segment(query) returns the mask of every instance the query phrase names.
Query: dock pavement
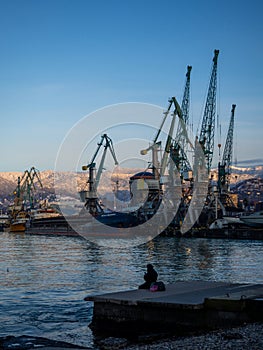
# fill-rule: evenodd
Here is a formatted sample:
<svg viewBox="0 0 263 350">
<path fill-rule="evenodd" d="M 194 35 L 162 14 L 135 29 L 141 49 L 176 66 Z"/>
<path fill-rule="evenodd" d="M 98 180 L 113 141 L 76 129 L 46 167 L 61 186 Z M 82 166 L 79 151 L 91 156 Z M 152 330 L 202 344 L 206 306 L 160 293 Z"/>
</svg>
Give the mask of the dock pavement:
<svg viewBox="0 0 263 350">
<path fill-rule="evenodd" d="M 166 290 L 154 292 L 139 289 L 88 296 L 84 300 L 94 302 L 93 318 L 90 326 L 95 333 L 99 333 L 107 331 L 110 334 L 138 334 L 142 332 L 157 331 L 184 331 L 188 329 L 196 329 L 205 330 L 238 325 L 247 322 L 254 322 L 263 321 L 263 284 L 247 284 L 223 282 L 199 281 L 179 281 L 173 284 L 166 285 Z"/>
</svg>

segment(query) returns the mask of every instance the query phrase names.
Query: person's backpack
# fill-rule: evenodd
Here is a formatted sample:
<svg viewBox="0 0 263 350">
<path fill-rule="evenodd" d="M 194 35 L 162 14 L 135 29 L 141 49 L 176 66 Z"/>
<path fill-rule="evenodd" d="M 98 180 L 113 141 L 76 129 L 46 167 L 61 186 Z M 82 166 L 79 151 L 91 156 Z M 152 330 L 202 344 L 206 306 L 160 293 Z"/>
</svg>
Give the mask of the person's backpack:
<svg viewBox="0 0 263 350">
<path fill-rule="evenodd" d="M 150 291 L 154 292 L 157 291 L 164 291 L 166 290 L 165 285 L 162 281 L 158 281 L 160 282 L 153 282 L 150 287 Z"/>
</svg>

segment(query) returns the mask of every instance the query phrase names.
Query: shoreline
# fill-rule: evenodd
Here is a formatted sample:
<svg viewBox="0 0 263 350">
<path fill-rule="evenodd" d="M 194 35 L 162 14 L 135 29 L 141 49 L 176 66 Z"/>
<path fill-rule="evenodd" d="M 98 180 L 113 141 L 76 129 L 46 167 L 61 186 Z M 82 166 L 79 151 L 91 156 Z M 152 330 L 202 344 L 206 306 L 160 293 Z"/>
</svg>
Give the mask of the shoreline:
<svg viewBox="0 0 263 350">
<path fill-rule="evenodd" d="M 50 349 L 58 350 L 67 348 L 70 349 L 88 349 L 105 350 L 109 349 L 144 350 L 157 350 L 161 349 L 166 350 L 217 350 L 221 349 L 224 350 L 228 349 L 235 350 L 258 350 L 263 349 L 263 323 L 251 323 L 231 328 L 220 329 L 200 334 L 196 334 L 181 336 L 172 336 L 164 338 L 158 340 L 154 335 L 147 340 L 145 336 L 140 342 L 132 343 L 125 338 L 120 338 L 110 337 L 96 341 L 94 345 L 88 344 L 85 346 L 79 346 L 75 344 L 66 343 L 40 337 L 18 336 L 9 336 L 0 338 L 0 346 L 1 350 L 14 349 L 13 344 L 20 349 L 34 350 L 37 346 L 41 350 Z M 23 347 L 26 343 L 27 347 Z"/>
<path fill-rule="evenodd" d="M 247 350 L 256 350 L 263 349 L 263 323 L 251 323 L 238 326 L 232 328 L 220 329 L 197 335 L 193 335 L 180 337 L 171 336 L 170 338 L 155 341 L 150 343 L 140 344 L 140 343 L 127 346 L 125 349 L 130 350 L 160 350 L 158 349 L 171 350 L 179 349 L 186 350 L 205 350 L 203 349 L 212 350 L 226 349 Z"/>
<path fill-rule="evenodd" d="M 160 350 L 158 349 L 169 350 L 224 350 L 228 349 L 235 350 L 258 350 L 263 349 L 263 323 L 248 323 L 250 324 L 245 324 L 231 328 L 219 329 L 203 333 L 180 336 L 171 335 L 158 340 L 154 335 L 150 336 L 147 342 L 147 337 L 143 337 L 144 340 L 132 343 L 125 338 L 108 337 L 95 343 L 97 345 L 97 349 L 106 350 L 111 349 L 140 350 Z"/>
</svg>

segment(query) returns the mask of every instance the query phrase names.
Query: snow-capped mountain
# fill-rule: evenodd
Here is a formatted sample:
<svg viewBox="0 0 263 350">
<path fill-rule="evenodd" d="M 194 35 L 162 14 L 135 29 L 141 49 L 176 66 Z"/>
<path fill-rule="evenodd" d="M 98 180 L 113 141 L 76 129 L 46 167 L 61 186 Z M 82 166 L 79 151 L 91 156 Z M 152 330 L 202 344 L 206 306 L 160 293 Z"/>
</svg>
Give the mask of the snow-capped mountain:
<svg viewBox="0 0 263 350">
<path fill-rule="evenodd" d="M 60 172 L 55 174 L 53 170 L 47 170 L 40 172 L 40 176 L 42 187 L 36 182 L 35 186 L 37 190 L 41 191 L 44 195 L 57 193 L 65 196 L 69 196 L 74 198 L 78 197 L 78 192 L 87 189 L 88 172 Z M 126 169 L 121 172 L 113 174 L 109 171 L 104 171 L 102 174 L 99 187 L 99 192 L 105 194 L 114 191 L 118 187 L 119 190 L 129 190 L 129 179 L 133 174 L 143 170 L 141 169 Z M 18 177 L 22 177 L 24 173 L 16 172 L 0 172 L 0 199 L 2 202 L 4 198 L 8 198 L 10 201 L 14 197 L 13 193 L 17 186 Z M 245 167 L 236 166 L 232 166 L 231 182 L 234 184 L 252 178 L 263 178 L 263 165 L 256 165 L 254 166 Z M 212 172 L 215 180 L 217 177 L 217 170 L 213 168 Z"/>
</svg>

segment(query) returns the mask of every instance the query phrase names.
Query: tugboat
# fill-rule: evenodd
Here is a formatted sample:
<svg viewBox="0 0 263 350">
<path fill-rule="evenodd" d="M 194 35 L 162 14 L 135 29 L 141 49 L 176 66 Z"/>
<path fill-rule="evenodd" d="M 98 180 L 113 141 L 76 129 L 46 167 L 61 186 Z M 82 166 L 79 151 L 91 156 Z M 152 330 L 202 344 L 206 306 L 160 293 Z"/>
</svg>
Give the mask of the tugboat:
<svg viewBox="0 0 263 350">
<path fill-rule="evenodd" d="M 9 228 L 9 232 L 15 232 L 13 233 L 19 232 L 24 233 L 26 230 L 26 224 L 27 220 L 28 219 L 20 217 L 22 218 L 17 218 L 13 221 L 10 224 Z"/>
<path fill-rule="evenodd" d="M 14 204 L 10 207 L 9 216 L 9 227 L 6 229 L 10 232 L 18 232 L 22 233 L 26 231 L 27 222 L 29 218 L 28 214 L 23 210 L 23 204 L 20 203 L 19 198 L 15 198 Z"/>
</svg>

